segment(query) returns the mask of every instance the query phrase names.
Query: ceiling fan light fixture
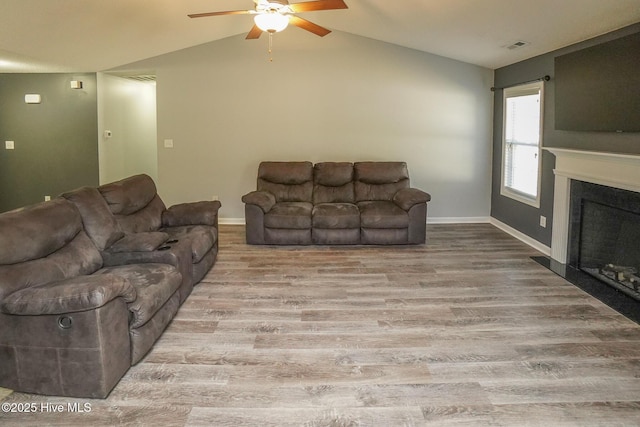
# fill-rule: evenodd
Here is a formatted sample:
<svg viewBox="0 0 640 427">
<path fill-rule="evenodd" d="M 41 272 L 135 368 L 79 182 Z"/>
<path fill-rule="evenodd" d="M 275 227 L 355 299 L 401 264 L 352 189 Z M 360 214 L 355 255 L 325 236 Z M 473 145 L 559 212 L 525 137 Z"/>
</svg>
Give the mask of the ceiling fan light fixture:
<svg viewBox="0 0 640 427">
<path fill-rule="evenodd" d="M 290 19 L 286 16 L 278 12 L 268 12 L 255 15 L 254 20 L 255 24 L 263 31 L 271 33 L 283 31 L 288 25 Z"/>
</svg>

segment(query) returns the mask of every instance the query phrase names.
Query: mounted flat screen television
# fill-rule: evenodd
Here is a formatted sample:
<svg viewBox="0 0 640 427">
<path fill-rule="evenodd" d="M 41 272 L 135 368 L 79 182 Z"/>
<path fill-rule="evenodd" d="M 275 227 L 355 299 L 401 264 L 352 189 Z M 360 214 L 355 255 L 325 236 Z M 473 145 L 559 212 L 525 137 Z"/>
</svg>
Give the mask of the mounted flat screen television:
<svg viewBox="0 0 640 427">
<path fill-rule="evenodd" d="M 557 130 L 620 132 L 640 132 L 640 32 L 631 35 L 555 58 L 555 126 Z"/>
</svg>

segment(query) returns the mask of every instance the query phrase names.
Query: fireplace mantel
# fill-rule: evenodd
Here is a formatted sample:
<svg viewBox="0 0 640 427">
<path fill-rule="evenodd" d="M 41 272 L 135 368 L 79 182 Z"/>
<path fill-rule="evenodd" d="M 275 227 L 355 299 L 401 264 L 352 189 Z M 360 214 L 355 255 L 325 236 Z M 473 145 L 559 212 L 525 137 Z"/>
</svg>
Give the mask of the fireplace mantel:
<svg viewBox="0 0 640 427">
<path fill-rule="evenodd" d="M 640 155 L 599 152 L 547 147 L 543 148 L 556 156 L 555 170 L 553 224 L 551 250 L 551 258 L 565 265 L 567 259 L 570 201 L 570 183 L 572 179 L 631 191 L 640 192 Z"/>
</svg>

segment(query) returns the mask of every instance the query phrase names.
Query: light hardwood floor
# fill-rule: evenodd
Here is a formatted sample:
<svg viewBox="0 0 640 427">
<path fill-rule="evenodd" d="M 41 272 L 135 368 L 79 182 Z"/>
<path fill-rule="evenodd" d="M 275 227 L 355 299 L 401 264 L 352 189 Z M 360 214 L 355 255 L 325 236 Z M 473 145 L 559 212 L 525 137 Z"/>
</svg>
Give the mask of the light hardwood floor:
<svg viewBox="0 0 640 427">
<path fill-rule="evenodd" d="M 539 253 L 488 224 L 428 226 L 428 244 L 405 247 L 288 247 L 246 246 L 242 226 L 221 226 L 219 261 L 193 292 L 145 360 L 130 369 L 106 400 L 72 399 L 13 393 L 1 401 L 43 404 L 91 403 L 91 413 L 66 413 L 0 414 L 0 425 L 112 425 L 117 424 L 170 426 L 458 426 L 640 426 L 640 327 L 529 258 Z"/>
</svg>

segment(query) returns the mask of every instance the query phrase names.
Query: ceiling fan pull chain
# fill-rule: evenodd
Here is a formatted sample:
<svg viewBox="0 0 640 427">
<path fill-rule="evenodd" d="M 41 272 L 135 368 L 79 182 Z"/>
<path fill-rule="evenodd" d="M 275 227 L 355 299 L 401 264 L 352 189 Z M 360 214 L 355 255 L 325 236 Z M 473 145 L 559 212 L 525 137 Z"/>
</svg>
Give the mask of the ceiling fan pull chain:
<svg viewBox="0 0 640 427">
<path fill-rule="evenodd" d="M 273 37 L 273 33 L 271 32 L 268 33 L 269 39 L 269 46 L 268 50 L 269 56 L 269 62 L 273 62 L 272 53 Z"/>
</svg>

